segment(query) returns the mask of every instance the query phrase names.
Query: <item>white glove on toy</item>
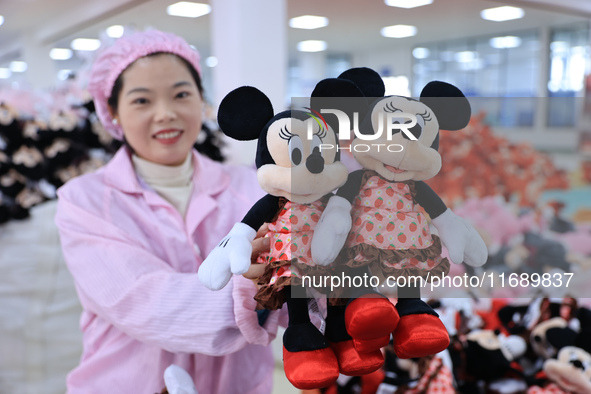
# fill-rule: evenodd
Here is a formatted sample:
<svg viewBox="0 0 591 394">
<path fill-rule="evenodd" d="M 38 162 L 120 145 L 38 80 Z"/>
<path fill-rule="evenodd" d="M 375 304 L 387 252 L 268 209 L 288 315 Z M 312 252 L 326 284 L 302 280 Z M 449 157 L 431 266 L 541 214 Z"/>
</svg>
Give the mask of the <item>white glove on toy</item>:
<svg viewBox="0 0 591 394">
<path fill-rule="evenodd" d="M 331 197 L 314 230 L 311 246 L 312 259 L 317 265 L 326 266 L 333 262 L 342 248 L 350 231 L 352 222 L 351 213 L 351 204 L 344 198 L 336 195 Z"/>
<path fill-rule="evenodd" d="M 212 290 L 221 290 L 228 282 L 233 274 L 243 274 L 247 272 L 251 265 L 252 243 L 256 235 L 256 231 L 249 226 L 243 223 L 236 223 L 228 234 L 211 252 L 203 262 L 199 268 L 198 275 L 201 282 L 204 286 Z"/>
<path fill-rule="evenodd" d="M 166 388 L 169 394 L 198 394 L 194 384 L 189 374 L 182 368 L 176 365 L 172 364 L 168 367 L 167 367 L 164 373 L 164 379 Z"/>
<path fill-rule="evenodd" d="M 448 250 L 451 261 L 456 264 L 464 263 L 471 266 L 476 267 L 484 265 L 487 260 L 488 252 L 486 245 L 476 230 L 463 218 L 455 214 L 448 208 L 443 214 L 432 220 L 433 225 L 437 228 L 440 238 L 443 244 Z"/>
</svg>

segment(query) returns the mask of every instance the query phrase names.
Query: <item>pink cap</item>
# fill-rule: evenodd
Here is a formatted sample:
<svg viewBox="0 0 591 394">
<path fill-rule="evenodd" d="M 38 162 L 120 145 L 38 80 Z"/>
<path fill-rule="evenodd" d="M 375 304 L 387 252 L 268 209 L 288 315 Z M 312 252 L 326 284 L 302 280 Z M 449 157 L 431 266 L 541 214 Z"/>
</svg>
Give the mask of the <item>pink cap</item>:
<svg viewBox="0 0 591 394">
<path fill-rule="evenodd" d="M 112 123 L 112 118 L 109 112 L 107 101 L 111 94 L 115 81 L 124 70 L 137 59 L 153 53 L 162 52 L 175 54 L 188 61 L 201 76 L 200 59 L 198 51 L 190 47 L 184 39 L 176 35 L 156 30 L 147 30 L 149 31 L 135 33 L 118 39 L 114 44 L 103 51 L 94 62 L 90 74 L 88 85 L 88 90 L 93 97 L 97 114 L 105 129 L 117 139 L 123 140 L 123 132 L 120 125 Z"/>
</svg>

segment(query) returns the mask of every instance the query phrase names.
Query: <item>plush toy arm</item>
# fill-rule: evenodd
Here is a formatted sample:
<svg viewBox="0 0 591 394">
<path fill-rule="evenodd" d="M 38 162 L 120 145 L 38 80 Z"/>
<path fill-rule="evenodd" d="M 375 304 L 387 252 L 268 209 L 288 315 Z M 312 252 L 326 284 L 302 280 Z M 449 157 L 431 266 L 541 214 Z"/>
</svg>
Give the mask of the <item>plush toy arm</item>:
<svg viewBox="0 0 591 394">
<path fill-rule="evenodd" d="M 256 236 L 257 230 L 268 218 L 272 214 L 276 213 L 278 198 L 267 195 L 259 200 L 249 211 L 244 218 L 242 222 L 236 223 L 226 237 L 214 248 L 203 262 L 199 268 L 198 274 L 201 282 L 204 286 L 212 290 L 221 290 L 228 282 L 233 274 L 245 274 L 251 266 L 252 242 Z"/>
<path fill-rule="evenodd" d="M 416 181 L 415 183 L 416 199 L 419 205 L 422 206 L 429 215 L 431 219 L 435 219 L 446 211 L 447 207 L 440 197 L 435 193 L 429 185 L 422 181 Z"/>
<path fill-rule="evenodd" d="M 450 258 L 454 263 L 459 264 L 463 262 L 470 266 L 477 267 L 484 265 L 488 257 L 488 253 L 486 245 L 478 233 L 466 220 L 461 217 L 456 215 L 449 209 L 431 221 L 437 229 L 441 240 L 443 244 L 448 250 Z"/>
<path fill-rule="evenodd" d="M 331 197 L 315 228 L 311 244 L 311 250 L 313 261 L 317 264 L 323 266 L 327 266 L 335 260 L 343 246 L 350 231 L 352 221 L 351 216 L 351 203 L 346 199 L 336 195 Z"/>
<path fill-rule="evenodd" d="M 358 170 L 349 174 L 347 181 L 343 186 L 338 189 L 336 195 L 331 197 L 319 221 L 314 230 L 314 234 L 311 244 L 311 250 L 313 261 L 317 264 L 323 266 L 327 266 L 335 260 L 343 246 L 349 233 L 352 224 L 351 211 L 352 203 L 359 192 L 365 170 Z"/>
<path fill-rule="evenodd" d="M 257 201 L 245 216 L 241 222 L 244 223 L 255 229 L 259 229 L 263 224 L 272 222 L 277 214 L 279 205 L 279 197 L 268 194 Z"/>
<path fill-rule="evenodd" d="M 164 376 L 165 385 L 167 390 L 169 394 L 198 394 L 192 379 L 188 373 L 182 368 L 174 364 L 172 364 L 165 369 Z"/>
<path fill-rule="evenodd" d="M 248 271 L 251 263 L 252 243 L 256 235 L 256 230 L 243 223 L 236 223 L 232 229 L 210 253 L 200 266 L 198 272 L 199 279 L 204 286 L 212 290 L 220 290 L 228 283 L 233 273 L 236 274 L 242 274 Z"/>
<path fill-rule="evenodd" d="M 363 176 L 366 171 L 362 169 L 353 172 L 348 175 L 348 178 L 345 184 L 337 190 L 336 195 L 345 198 L 351 205 L 357 196 L 361 188 L 362 184 Z"/>
</svg>

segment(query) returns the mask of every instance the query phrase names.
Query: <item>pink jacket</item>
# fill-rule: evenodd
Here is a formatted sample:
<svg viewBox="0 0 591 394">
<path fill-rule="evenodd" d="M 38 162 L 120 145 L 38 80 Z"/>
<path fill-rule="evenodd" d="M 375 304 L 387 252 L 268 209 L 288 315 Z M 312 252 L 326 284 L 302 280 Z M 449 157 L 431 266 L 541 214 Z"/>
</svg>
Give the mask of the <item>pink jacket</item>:
<svg viewBox="0 0 591 394">
<path fill-rule="evenodd" d="M 193 177 L 194 189 L 184 220 L 175 208 L 156 193 L 140 183 L 134 171 L 128 150 L 123 147 L 106 166 L 95 173 L 73 179 L 58 191 L 59 200 L 56 221 L 59 228 L 64 255 L 73 278 L 84 310 L 81 319 L 84 349 L 80 365 L 68 375 L 68 394 L 151 394 L 162 391 L 164 369 L 173 362 L 192 374 L 199 393 L 267 393 L 271 391 L 274 363 L 269 345 L 276 333 L 280 314 L 273 311 L 263 327 L 259 326 L 253 297 L 257 289 L 251 281 L 237 275 L 222 291 L 214 292 L 202 286 L 196 273 L 202 260 L 261 195 L 254 172 L 246 168 L 223 166 L 194 152 L 195 173 Z"/>
</svg>

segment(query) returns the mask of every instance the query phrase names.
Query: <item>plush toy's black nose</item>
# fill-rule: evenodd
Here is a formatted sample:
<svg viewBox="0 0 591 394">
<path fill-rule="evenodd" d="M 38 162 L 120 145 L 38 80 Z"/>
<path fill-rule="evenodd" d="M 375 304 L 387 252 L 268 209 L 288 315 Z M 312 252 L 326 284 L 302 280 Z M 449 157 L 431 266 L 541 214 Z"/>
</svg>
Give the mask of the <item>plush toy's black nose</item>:
<svg viewBox="0 0 591 394">
<path fill-rule="evenodd" d="M 306 166 L 309 171 L 314 174 L 317 174 L 322 172 L 324 168 L 324 160 L 320 153 L 320 149 L 316 147 L 312 153 L 307 159 L 306 162 Z"/>
<path fill-rule="evenodd" d="M 584 370 L 584 368 L 583 364 L 580 360 L 576 359 L 575 360 L 571 360 L 570 363 L 576 368 Z"/>
</svg>

